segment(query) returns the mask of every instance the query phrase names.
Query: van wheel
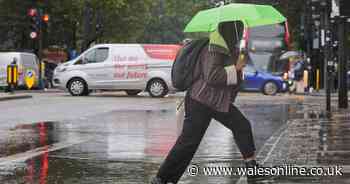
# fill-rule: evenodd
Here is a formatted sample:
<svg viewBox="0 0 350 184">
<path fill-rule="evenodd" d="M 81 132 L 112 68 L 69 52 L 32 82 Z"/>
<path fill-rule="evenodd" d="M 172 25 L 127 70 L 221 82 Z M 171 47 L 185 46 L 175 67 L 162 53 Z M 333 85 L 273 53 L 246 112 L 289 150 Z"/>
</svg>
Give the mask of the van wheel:
<svg viewBox="0 0 350 184">
<path fill-rule="evenodd" d="M 86 82 L 82 79 L 78 78 L 74 78 L 73 80 L 72 78 L 68 85 L 68 90 L 72 96 L 85 96 L 89 95 L 90 91 L 88 89 Z"/>
<path fill-rule="evenodd" d="M 168 88 L 166 84 L 163 80 L 159 79 L 154 79 L 150 81 L 148 85 L 147 90 L 149 92 L 150 96 L 158 98 L 164 97 L 168 92 Z"/>
<path fill-rule="evenodd" d="M 128 90 L 126 91 L 127 95 L 131 96 L 135 96 L 139 94 L 141 91 L 142 90 Z"/>
<path fill-rule="evenodd" d="M 278 91 L 278 87 L 275 82 L 270 81 L 266 83 L 265 84 L 263 87 L 263 94 L 268 95 L 272 95 L 270 96 L 276 95 Z"/>
</svg>

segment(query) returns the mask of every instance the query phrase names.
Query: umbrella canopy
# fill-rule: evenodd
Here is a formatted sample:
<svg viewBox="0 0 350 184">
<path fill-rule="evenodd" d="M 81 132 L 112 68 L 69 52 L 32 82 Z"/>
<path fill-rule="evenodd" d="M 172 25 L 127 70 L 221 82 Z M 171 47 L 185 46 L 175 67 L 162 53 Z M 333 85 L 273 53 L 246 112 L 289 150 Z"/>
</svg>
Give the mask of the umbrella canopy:
<svg viewBox="0 0 350 184">
<path fill-rule="evenodd" d="M 253 27 L 274 24 L 281 23 L 287 20 L 279 11 L 277 11 L 274 7 L 266 5 L 245 4 L 233 3 L 228 5 L 201 11 L 194 16 L 194 17 L 186 27 L 184 32 L 212 32 L 216 30 L 220 22 L 239 21 L 243 21 L 245 25 L 249 27 Z"/>
</svg>

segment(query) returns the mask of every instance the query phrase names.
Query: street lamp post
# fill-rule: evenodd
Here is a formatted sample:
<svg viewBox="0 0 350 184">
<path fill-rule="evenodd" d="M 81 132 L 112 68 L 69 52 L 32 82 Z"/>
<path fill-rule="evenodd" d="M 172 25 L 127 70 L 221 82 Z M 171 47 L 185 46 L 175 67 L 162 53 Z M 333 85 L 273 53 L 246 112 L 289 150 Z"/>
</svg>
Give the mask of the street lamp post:
<svg viewBox="0 0 350 184">
<path fill-rule="evenodd" d="M 330 53 L 331 47 L 330 48 L 331 40 L 331 28 L 330 23 L 331 3 L 333 3 L 329 0 L 323 0 L 319 3 L 321 3 L 322 9 L 322 18 L 323 26 L 321 32 L 321 43 L 323 47 L 324 53 L 324 74 L 325 78 L 326 96 L 326 110 L 331 113 L 331 90 L 330 86 L 331 82 L 331 73 L 333 65 L 333 63 L 331 60 L 331 51 Z"/>
<path fill-rule="evenodd" d="M 348 90 L 347 83 L 347 66 L 346 47 L 346 18 L 342 17 L 338 17 L 338 28 L 339 48 L 338 52 L 339 68 L 339 88 L 338 92 L 339 94 L 338 103 L 338 107 L 341 108 L 348 108 L 348 99 L 347 88 Z"/>
<path fill-rule="evenodd" d="M 338 79 L 339 86 L 338 95 L 338 107 L 341 108 L 347 109 L 348 107 L 348 96 L 347 75 L 347 68 L 348 70 L 347 62 L 348 58 L 347 51 L 347 39 L 346 35 L 347 31 L 346 26 L 347 28 L 347 19 L 350 15 L 350 4 L 349 0 L 334 0 L 335 2 L 336 7 L 338 11 L 337 23 L 338 25 L 338 38 L 339 42 L 338 57 L 339 68 Z"/>
</svg>

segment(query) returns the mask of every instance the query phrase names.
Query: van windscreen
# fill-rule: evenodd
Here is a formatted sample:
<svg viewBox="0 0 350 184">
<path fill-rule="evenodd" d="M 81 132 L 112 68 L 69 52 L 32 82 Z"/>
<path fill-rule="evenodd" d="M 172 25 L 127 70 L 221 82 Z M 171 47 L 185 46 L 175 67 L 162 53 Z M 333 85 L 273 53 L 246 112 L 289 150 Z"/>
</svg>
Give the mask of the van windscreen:
<svg viewBox="0 0 350 184">
<path fill-rule="evenodd" d="M 250 28 L 250 37 L 261 37 L 265 38 L 278 37 L 284 37 L 286 32 L 285 26 L 284 22 L 283 24 L 279 24 L 269 25 L 261 26 Z"/>
</svg>

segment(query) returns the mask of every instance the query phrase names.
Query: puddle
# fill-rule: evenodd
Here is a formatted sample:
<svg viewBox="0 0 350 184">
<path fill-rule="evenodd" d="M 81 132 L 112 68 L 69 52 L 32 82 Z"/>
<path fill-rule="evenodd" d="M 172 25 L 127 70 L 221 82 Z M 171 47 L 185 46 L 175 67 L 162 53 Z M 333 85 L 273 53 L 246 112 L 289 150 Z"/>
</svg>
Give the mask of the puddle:
<svg viewBox="0 0 350 184">
<path fill-rule="evenodd" d="M 55 124 L 58 123 L 50 122 L 42 122 L 40 123 L 19 125 L 15 127 L 8 130 L 2 130 L 2 137 L 0 140 L 0 157 L 5 157 L 7 156 L 25 152 L 36 148 L 41 147 L 48 146 L 59 141 L 55 137 Z"/>
<path fill-rule="evenodd" d="M 19 153 L 39 147 L 46 149 L 52 144 L 68 140 L 85 139 L 90 140 L 84 143 L 66 148 L 57 151 L 49 152 L 28 160 L 22 165 L 18 165 L 11 169 L 4 169 L 0 167 L 0 183 L 22 183 L 27 184 L 38 183 L 42 184 L 49 183 L 119 183 L 136 184 L 149 183 L 150 178 L 155 175 L 160 164 L 174 143 L 181 130 L 181 125 L 176 124 L 176 111 L 167 109 L 153 110 L 117 111 L 67 122 L 57 122 L 37 123 L 30 125 L 20 125 L 10 130 L 8 134 L 0 139 L 3 146 L 0 150 L 1 157 Z M 245 105 L 240 108 L 251 122 L 254 132 L 257 150 L 261 148 L 267 139 L 290 119 L 309 119 L 322 117 L 322 114 L 304 113 L 301 105 L 262 104 L 258 105 Z M 237 166 L 242 162 L 240 153 L 234 141 L 232 133 L 220 124 L 213 121 L 210 126 L 197 152 L 193 161 L 200 164 L 220 160 L 234 162 Z M 235 183 L 239 177 L 212 178 L 204 177 L 185 177 L 181 183 Z"/>
</svg>

